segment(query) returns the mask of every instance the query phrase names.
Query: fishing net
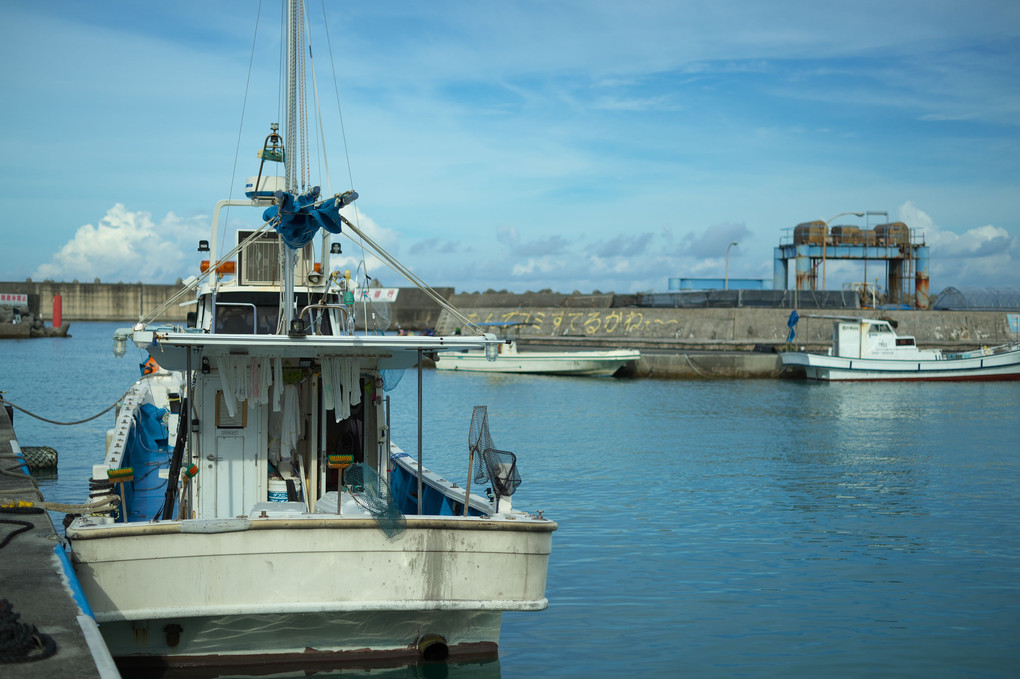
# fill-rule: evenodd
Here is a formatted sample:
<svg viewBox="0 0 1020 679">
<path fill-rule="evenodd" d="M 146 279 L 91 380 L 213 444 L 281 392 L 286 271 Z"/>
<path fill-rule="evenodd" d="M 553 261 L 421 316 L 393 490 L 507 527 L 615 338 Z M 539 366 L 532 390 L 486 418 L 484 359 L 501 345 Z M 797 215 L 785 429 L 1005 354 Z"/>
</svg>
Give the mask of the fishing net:
<svg viewBox="0 0 1020 679">
<path fill-rule="evenodd" d="M 521 484 L 522 480 L 516 466 L 516 456 L 512 452 L 496 449 L 489 432 L 486 406 L 474 406 L 469 432 L 469 449 L 476 461 L 474 481 L 478 483 L 490 483 L 493 491 L 498 498 L 511 496 Z"/>
<path fill-rule="evenodd" d="M 379 334 L 383 334 L 390 328 L 392 315 L 391 310 L 393 305 L 389 302 L 377 302 L 373 300 L 370 302 L 371 314 L 371 321 L 373 325 L 373 329 Z"/>
<path fill-rule="evenodd" d="M 391 539 L 402 533 L 406 527 L 406 519 L 400 511 L 394 499 L 389 485 L 373 468 L 360 463 L 355 463 L 344 471 L 344 484 L 353 498 L 372 515 L 380 529 Z"/>
<path fill-rule="evenodd" d="M 400 383 L 405 371 L 404 369 L 386 369 L 380 370 L 380 374 L 383 380 L 383 390 L 387 392 L 392 390 Z"/>
</svg>

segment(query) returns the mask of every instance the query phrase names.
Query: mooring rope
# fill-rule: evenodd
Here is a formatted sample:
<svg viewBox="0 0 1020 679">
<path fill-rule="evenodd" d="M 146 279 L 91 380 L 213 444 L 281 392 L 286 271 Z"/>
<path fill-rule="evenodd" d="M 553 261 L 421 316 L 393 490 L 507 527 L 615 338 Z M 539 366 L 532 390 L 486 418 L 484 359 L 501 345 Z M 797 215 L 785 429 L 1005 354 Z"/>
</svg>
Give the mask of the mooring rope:
<svg viewBox="0 0 1020 679">
<path fill-rule="evenodd" d="M 85 423 L 95 419 L 108 412 L 124 399 L 134 386 L 133 384 L 124 394 L 103 410 L 96 414 L 81 420 L 69 422 L 61 422 L 46 418 L 31 412 L 26 409 L 0 397 L 0 403 L 10 406 L 24 413 L 29 416 L 47 423 L 62 426 L 71 426 Z"/>
<path fill-rule="evenodd" d="M 57 649 L 56 643 L 51 636 L 38 631 L 34 625 L 18 622 L 20 614 L 14 612 L 12 604 L 6 599 L 0 599 L 0 663 L 19 663 L 36 661 L 48 658 L 55 654 Z"/>
</svg>

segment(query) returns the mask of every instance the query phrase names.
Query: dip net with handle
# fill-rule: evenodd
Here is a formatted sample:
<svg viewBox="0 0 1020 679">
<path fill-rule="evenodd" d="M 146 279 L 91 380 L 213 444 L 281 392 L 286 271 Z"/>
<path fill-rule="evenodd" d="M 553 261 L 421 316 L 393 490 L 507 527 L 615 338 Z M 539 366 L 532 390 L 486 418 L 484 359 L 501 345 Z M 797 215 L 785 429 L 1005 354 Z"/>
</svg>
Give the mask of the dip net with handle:
<svg viewBox="0 0 1020 679">
<path fill-rule="evenodd" d="M 487 417 L 487 406 L 474 406 L 469 431 L 469 463 L 474 465 L 473 480 L 477 483 L 489 483 L 496 498 L 495 506 L 498 512 L 499 498 L 512 496 L 522 481 L 516 466 L 516 455 L 512 452 L 496 449 L 489 431 Z M 469 470 L 469 485 L 471 480 L 471 470 Z M 465 502 L 465 515 L 467 509 Z"/>
</svg>

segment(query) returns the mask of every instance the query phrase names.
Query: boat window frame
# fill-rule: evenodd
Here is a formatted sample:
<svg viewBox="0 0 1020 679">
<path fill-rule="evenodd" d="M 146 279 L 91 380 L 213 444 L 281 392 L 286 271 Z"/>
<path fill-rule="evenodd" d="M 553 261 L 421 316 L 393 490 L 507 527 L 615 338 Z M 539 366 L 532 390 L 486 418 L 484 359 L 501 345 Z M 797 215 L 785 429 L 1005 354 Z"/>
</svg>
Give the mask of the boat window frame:
<svg viewBox="0 0 1020 679">
<path fill-rule="evenodd" d="M 222 302 L 216 301 L 214 308 L 213 321 L 212 326 L 214 330 L 214 334 L 257 334 L 258 324 L 258 311 L 257 307 L 254 303 L 246 302 Z M 219 327 L 220 315 L 220 307 L 250 307 L 252 311 L 252 322 L 250 331 L 237 333 L 227 332 Z"/>
</svg>

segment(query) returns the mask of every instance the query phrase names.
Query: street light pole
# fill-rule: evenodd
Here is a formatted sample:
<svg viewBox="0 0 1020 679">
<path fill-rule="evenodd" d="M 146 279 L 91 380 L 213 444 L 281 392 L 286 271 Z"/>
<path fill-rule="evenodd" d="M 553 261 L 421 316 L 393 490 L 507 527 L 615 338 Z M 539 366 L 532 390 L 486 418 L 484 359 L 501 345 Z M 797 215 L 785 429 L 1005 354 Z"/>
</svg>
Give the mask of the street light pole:
<svg viewBox="0 0 1020 679">
<path fill-rule="evenodd" d="M 728 291 L 728 263 L 729 251 L 732 246 L 738 245 L 738 241 L 733 241 L 727 246 L 725 260 L 725 276 L 724 289 Z"/>
<path fill-rule="evenodd" d="M 852 215 L 858 217 L 865 217 L 865 212 L 842 212 L 832 217 L 825 222 L 825 230 L 823 234 L 823 272 L 821 289 L 824 293 L 826 286 L 826 249 L 828 238 L 828 228 L 830 223 L 839 217 Z"/>
</svg>

